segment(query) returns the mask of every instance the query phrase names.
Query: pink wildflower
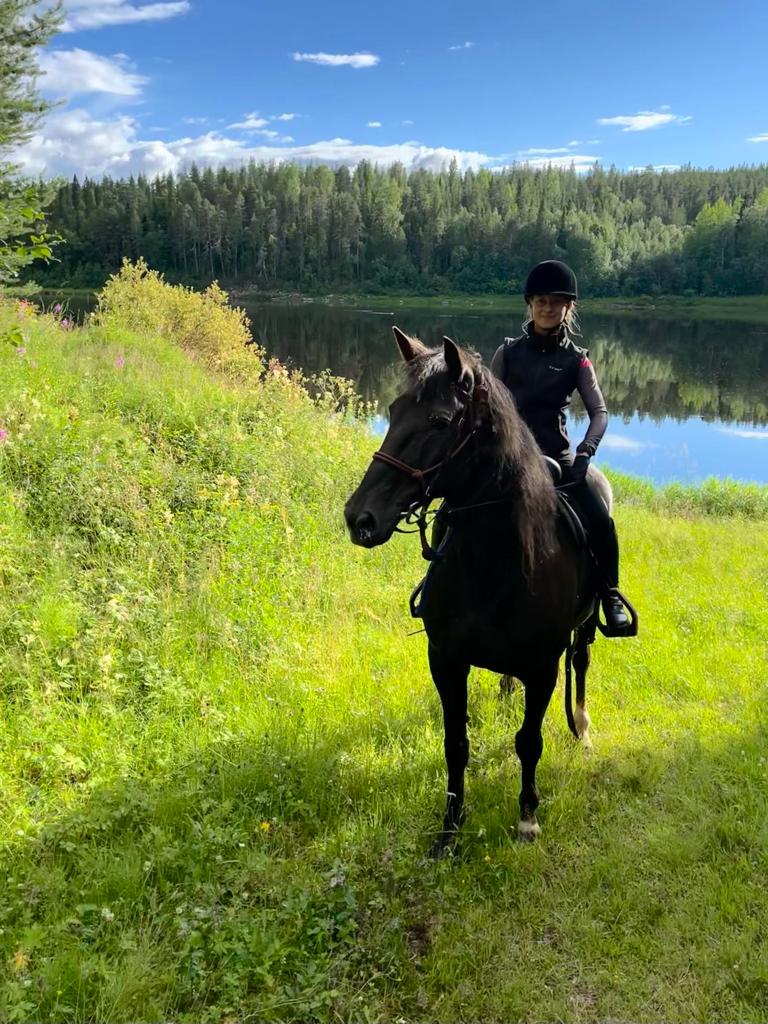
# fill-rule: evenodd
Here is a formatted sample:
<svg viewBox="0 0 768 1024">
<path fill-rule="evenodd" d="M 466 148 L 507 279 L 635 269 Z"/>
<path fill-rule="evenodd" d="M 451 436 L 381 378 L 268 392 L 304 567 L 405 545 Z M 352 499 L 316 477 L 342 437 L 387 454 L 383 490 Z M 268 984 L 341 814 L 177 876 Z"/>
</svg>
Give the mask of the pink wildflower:
<svg viewBox="0 0 768 1024">
<path fill-rule="evenodd" d="M 55 303 L 52 307 L 52 312 L 54 315 L 58 315 L 62 312 L 62 308 L 63 308 L 61 303 Z"/>
<path fill-rule="evenodd" d="M 60 327 L 66 330 L 71 329 L 73 325 L 73 323 L 71 319 L 64 317 L 59 322 Z"/>
<path fill-rule="evenodd" d="M 124 368 L 126 361 L 124 355 L 119 355 L 115 360 L 114 364 L 116 369 L 121 370 Z"/>
<path fill-rule="evenodd" d="M 9 434 L 7 430 L 3 428 L 0 428 L 0 443 L 6 444 L 9 438 Z"/>
<path fill-rule="evenodd" d="M 22 357 L 26 354 L 26 350 L 27 351 L 25 346 L 21 346 L 17 347 L 16 352 L 19 357 Z"/>
</svg>

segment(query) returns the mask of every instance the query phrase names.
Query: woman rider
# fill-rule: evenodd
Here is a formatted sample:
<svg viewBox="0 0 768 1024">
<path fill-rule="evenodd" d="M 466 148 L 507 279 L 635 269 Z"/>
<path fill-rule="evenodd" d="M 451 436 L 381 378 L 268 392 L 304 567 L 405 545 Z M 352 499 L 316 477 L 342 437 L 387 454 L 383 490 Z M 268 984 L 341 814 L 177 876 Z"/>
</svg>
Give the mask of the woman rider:
<svg viewBox="0 0 768 1024">
<path fill-rule="evenodd" d="M 607 411 L 587 350 L 576 346 L 569 335 L 577 292 L 576 276 L 569 266 L 557 260 L 547 260 L 536 265 L 529 274 L 525 288 L 525 298 L 530 312 L 521 337 L 505 340 L 493 357 L 491 369 L 513 394 L 519 411 L 544 453 L 560 464 L 563 478 L 585 519 L 592 550 L 602 577 L 601 599 L 609 636 L 628 636 L 635 632 L 618 592 L 619 568 L 618 542 L 614 523 L 603 502 L 586 476 L 589 463 L 606 429 Z M 576 389 L 581 397 L 589 417 L 588 429 L 574 456 L 570 449 L 565 413 Z"/>
</svg>

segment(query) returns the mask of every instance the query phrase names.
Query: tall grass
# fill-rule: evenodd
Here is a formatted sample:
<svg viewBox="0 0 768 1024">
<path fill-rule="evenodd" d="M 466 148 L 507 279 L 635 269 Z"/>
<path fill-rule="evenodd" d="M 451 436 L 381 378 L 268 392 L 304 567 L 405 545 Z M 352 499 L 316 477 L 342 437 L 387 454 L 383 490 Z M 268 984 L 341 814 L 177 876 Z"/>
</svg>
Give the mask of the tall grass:
<svg viewBox="0 0 768 1024">
<path fill-rule="evenodd" d="M 624 550 L 624 585 L 642 611 L 641 638 L 596 645 L 589 687 L 597 750 L 590 761 L 567 737 L 558 695 L 547 719 L 541 778 L 544 834 L 536 846 L 519 846 L 509 837 L 520 783 L 512 738 L 521 718 L 521 696 L 500 703 L 492 676 L 472 674 L 468 821 L 457 857 L 433 866 L 423 858 L 442 805 L 442 719 L 426 666 L 424 637 L 409 635 L 406 594 L 422 570 L 417 547 L 402 537 L 371 553 L 354 549 L 344 535 L 340 510 L 369 458 L 373 441 L 347 418 L 334 385 L 318 402 L 303 383 L 233 344 L 241 321 L 221 318 L 222 352 L 195 341 L 211 310 L 127 269 L 108 289 L 98 324 L 77 331 L 9 304 L 0 310 L 0 812 L 0 1019 L 12 1021 L 482 1020 L 764 1020 L 768 1009 L 768 970 L 761 936 L 766 913 L 765 656 L 768 544 L 757 498 L 743 507 L 706 502 L 680 516 L 614 478 Z M 162 311 L 165 302 L 188 318 L 182 338 Z"/>
</svg>

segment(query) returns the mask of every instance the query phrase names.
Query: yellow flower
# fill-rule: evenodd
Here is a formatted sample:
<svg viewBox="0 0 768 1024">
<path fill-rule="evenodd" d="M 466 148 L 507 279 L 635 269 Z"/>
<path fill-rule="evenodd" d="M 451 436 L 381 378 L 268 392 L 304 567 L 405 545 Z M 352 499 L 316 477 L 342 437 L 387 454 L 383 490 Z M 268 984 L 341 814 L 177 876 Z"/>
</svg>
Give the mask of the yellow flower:
<svg viewBox="0 0 768 1024">
<path fill-rule="evenodd" d="M 260 830 L 266 833 L 270 830 L 271 826 L 268 821 L 262 821 L 259 826 Z"/>
<path fill-rule="evenodd" d="M 20 973 L 26 969 L 29 963 L 29 955 L 22 948 L 15 951 L 10 960 L 11 967 L 16 973 Z"/>
</svg>

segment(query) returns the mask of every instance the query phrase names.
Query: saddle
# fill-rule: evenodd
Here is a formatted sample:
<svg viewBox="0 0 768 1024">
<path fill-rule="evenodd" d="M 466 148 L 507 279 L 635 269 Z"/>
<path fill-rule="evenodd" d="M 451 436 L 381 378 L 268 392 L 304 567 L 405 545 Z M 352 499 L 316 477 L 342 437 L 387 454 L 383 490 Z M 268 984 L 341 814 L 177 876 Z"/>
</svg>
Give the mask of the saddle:
<svg viewBox="0 0 768 1024">
<path fill-rule="evenodd" d="M 550 473 L 555 488 L 558 501 L 558 509 L 561 516 L 568 526 L 575 543 L 578 548 L 588 547 L 588 534 L 578 513 L 567 493 L 561 488 L 562 476 L 562 468 L 556 460 L 543 454 L 543 459 Z"/>
</svg>

